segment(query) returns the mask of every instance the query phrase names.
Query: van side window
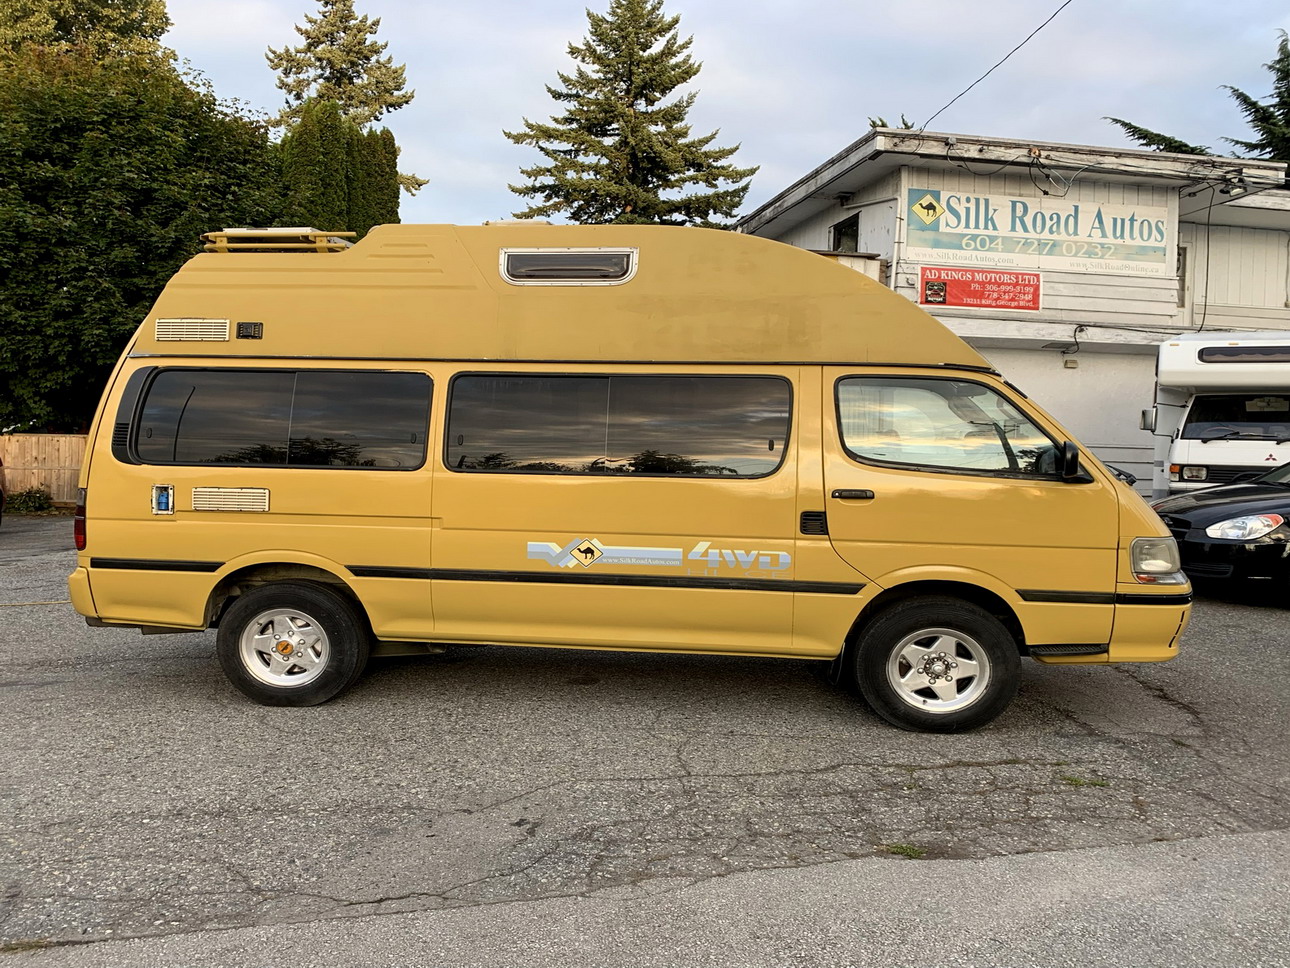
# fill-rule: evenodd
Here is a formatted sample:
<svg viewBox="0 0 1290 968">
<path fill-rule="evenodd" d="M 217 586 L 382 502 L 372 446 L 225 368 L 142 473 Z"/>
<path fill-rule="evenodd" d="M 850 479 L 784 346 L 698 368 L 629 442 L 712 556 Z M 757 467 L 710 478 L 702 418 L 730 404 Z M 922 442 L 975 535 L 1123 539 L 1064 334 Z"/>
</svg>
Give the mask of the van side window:
<svg viewBox="0 0 1290 968">
<path fill-rule="evenodd" d="M 431 382 L 425 374 L 370 371 L 245 370 L 221 369 L 162 369 L 147 388 L 135 437 L 135 454 L 146 464 L 276 465 L 298 467 L 338 467 L 386 469 L 415 469 L 425 460 Z"/>
<path fill-rule="evenodd" d="M 624 474 L 748 478 L 769 475 L 782 464 L 790 417 L 790 384 L 779 377 L 669 376 L 573 376 L 513 374 L 467 374 L 456 377 L 451 388 L 445 458 L 448 467 L 457 471 L 566 474 Z"/>
<path fill-rule="evenodd" d="M 981 383 L 950 379 L 903 377 L 857 377 L 841 379 L 837 385 L 837 406 L 843 443 L 849 455 L 864 462 L 918 466 L 930 469 L 1005 476 L 1056 476 L 1058 447 L 1007 399 Z"/>
</svg>

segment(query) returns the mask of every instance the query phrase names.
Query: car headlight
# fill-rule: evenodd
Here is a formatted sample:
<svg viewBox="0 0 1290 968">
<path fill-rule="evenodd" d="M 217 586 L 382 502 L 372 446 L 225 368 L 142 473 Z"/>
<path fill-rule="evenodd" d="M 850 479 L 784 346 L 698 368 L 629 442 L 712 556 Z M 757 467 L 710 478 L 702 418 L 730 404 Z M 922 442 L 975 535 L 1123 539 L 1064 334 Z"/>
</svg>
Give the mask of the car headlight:
<svg viewBox="0 0 1290 968">
<path fill-rule="evenodd" d="M 1283 524 L 1286 519 L 1281 515 L 1272 513 L 1245 515 L 1219 522 L 1206 528 L 1204 533 L 1213 538 L 1232 540 L 1251 540 L 1263 537 Z"/>
<path fill-rule="evenodd" d="M 1181 570 L 1181 564 L 1176 542 L 1172 537 L 1142 537 L 1133 539 L 1130 549 L 1131 566 L 1135 578 L 1138 582 L 1148 584 L 1185 584 L 1188 580 Z"/>
</svg>

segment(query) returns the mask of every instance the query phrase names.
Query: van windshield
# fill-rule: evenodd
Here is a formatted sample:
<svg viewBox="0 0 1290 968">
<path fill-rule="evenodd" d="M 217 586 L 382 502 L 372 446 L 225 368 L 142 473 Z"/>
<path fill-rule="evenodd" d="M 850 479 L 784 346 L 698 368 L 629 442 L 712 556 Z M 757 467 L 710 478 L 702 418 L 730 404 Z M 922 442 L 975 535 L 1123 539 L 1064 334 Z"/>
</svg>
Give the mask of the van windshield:
<svg viewBox="0 0 1290 968">
<path fill-rule="evenodd" d="M 1224 439 L 1248 439 L 1271 440 L 1290 439 L 1290 396 L 1254 393 L 1201 395 L 1195 398 L 1184 422 L 1180 436 L 1185 439 L 1206 441 Z"/>
</svg>

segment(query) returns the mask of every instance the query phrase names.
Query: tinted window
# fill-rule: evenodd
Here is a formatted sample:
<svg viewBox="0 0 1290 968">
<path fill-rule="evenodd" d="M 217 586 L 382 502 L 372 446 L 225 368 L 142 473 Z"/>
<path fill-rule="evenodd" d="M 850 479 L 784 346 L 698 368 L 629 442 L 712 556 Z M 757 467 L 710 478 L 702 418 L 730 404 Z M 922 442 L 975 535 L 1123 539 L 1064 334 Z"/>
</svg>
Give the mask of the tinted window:
<svg viewBox="0 0 1290 968">
<path fill-rule="evenodd" d="M 634 251 L 573 250 L 536 252 L 509 251 L 504 253 L 504 275 L 509 281 L 519 283 L 563 283 L 586 282 L 611 283 L 625 281 L 633 270 Z"/>
<path fill-rule="evenodd" d="M 1203 362 L 1248 363 L 1267 363 L 1271 362 L 1282 363 L 1290 362 L 1290 346 L 1225 346 L 1203 348 L 1198 353 L 1199 360 Z"/>
<path fill-rule="evenodd" d="M 840 424 L 844 446 L 852 455 L 868 461 L 984 473 L 1053 476 L 1057 471 L 1057 449 L 1052 440 L 1006 399 L 982 384 L 955 380 L 908 378 L 850 378 L 839 381 L 837 393 Z"/>
<path fill-rule="evenodd" d="M 446 458 L 449 468 L 466 471 L 589 474 L 601 473 L 698 476 L 756 477 L 771 473 L 782 461 L 789 422 L 790 390 L 786 380 L 763 377 L 695 377 L 467 375 L 453 381 Z"/>
<path fill-rule="evenodd" d="M 162 370 L 149 387 L 136 434 L 136 453 L 143 462 L 154 463 L 414 468 L 424 462 L 431 382 L 424 374 L 367 372 L 251 370 Z"/>
<path fill-rule="evenodd" d="M 136 440 L 136 453 L 146 463 L 285 463 L 294 372 L 164 370 L 157 375 L 147 393 Z"/>
</svg>

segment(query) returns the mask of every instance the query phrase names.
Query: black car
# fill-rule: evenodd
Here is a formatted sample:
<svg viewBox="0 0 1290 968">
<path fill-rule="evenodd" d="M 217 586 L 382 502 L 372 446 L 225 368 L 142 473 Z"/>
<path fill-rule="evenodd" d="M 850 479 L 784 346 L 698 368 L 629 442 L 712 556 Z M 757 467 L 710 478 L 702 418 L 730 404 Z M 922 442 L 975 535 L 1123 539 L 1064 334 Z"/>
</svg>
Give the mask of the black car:
<svg viewBox="0 0 1290 968">
<path fill-rule="evenodd" d="M 1215 579 L 1273 579 L 1290 583 L 1290 463 L 1286 463 L 1249 482 L 1214 487 L 1169 497 L 1153 505 L 1178 542 L 1183 569 L 1194 582 Z"/>
</svg>

